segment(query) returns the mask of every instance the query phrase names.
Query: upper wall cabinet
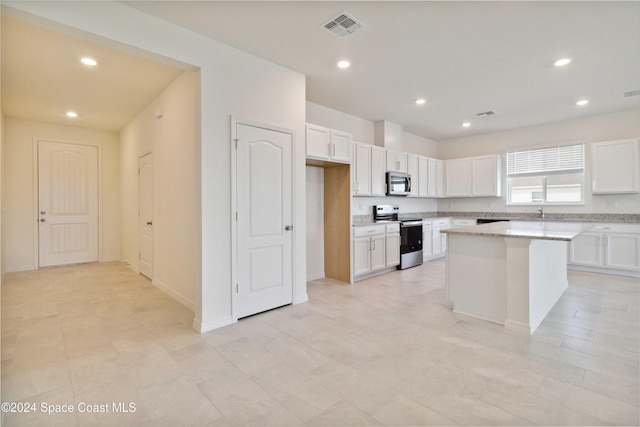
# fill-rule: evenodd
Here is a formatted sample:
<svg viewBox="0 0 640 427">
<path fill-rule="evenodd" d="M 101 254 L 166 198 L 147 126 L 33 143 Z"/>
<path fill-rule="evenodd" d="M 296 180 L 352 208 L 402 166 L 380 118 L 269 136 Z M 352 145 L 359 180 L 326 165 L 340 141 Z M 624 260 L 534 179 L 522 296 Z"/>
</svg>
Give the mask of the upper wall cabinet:
<svg viewBox="0 0 640 427">
<path fill-rule="evenodd" d="M 408 173 L 408 153 L 400 151 L 386 149 L 386 155 L 387 171 L 391 171 L 398 172 Z"/>
<path fill-rule="evenodd" d="M 353 143 L 353 161 L 351 166 L 352 178 L 352 195 L 361 196 L 371 195 L 371 145 L 360 143 Z"/>
<path fill-rule="evenodd" d="M 306 157 L 308 158 L 343 163 L 350 163 L 351 145 L 352 138 L 351 134 L 311 124 L 306 124 Z"/>
<path fill-rule="evenodd" d="M 352 173 L 352 194 L 355 196 L 385 196 L 386 151 L 384 148 L 362 143 L 357 143 L 353 142 Z"/>
<path fill-rule="evenodd" d="M 471 197 L 471 159 L 467 158 L 463 158 L 461 159 L 453 159 L 445 161 L 445 193 L 446 197 Z"/>
<path fill-rule="evenodd" d="M 454 159 L 445 161 L 445 197 L 501 197 L 502 165 L 501 155 L 490 155 L 470 158 Z"/>
<path fill-rule="evenodd" d="M 595 143 L 591 143 L 592 172 L 592 194 L 638 193 L 640 189 L 639 184 L 639 139 L 628 139 L 626 140 L 620 140 Z"/>
</svg>

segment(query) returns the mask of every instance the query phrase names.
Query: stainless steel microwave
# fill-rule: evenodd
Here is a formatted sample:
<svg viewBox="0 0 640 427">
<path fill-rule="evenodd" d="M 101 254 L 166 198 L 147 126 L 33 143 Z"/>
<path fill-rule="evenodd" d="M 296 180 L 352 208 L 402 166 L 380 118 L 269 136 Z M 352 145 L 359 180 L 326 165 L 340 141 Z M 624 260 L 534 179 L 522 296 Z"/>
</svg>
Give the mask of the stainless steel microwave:
<svg viewBox="0 0 640 427">
<path fill-rule="evenodd" d="M 386 172 L 386 194 L 389 196 L 406 196 L 410 194 L 411 190 L 411 176 L 408 174 L 400 172 Z"/>
</svg>

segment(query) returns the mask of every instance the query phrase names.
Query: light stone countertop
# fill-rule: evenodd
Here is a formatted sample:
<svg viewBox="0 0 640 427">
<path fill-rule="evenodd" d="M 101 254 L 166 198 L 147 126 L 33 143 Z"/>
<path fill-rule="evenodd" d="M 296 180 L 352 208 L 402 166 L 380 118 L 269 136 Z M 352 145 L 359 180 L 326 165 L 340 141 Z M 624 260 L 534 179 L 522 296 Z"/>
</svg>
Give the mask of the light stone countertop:
<svg viewBox="0 0 640 427">
<path fill-rule="evenodd" d="M 589 230 L 594 224 L 584 223 L 553 222 L 543 221 L 510 221 L 508 222 L 497 222 L 473 226 L 441 230 L 442 233 L 473 236 L 504 237 L 549 240 L 570 241 L 583 232 Z"/>
</svg>

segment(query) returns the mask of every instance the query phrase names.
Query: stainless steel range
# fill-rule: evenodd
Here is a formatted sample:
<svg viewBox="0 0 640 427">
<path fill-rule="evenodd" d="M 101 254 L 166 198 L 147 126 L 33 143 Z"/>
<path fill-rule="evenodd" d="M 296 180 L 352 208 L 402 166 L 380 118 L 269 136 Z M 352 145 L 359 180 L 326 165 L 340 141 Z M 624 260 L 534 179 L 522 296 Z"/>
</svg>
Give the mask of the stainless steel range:
<svg viewBox="0 0 640 427">
<path fill-rule="evenodd" d="M 423 263 L 422 219 L 418 218 L 406 218 L 400 220 L 400 233 L 401 237 L 400 254 L 400 264 L 396 269 L 404 269 L 419 265 Z M 398 221 L 398 217 L 399 207 L 390 205 L 378 205 L 373 207 L 373 216 L 375 222 L 381 222 Z"/>
<path fill-rule="evenodd" d="M 423 240 L 422 219 L 415 218 L 413 219 L 405 219 L 401 220 L 400 231 L 401 237 L 400 256 L 400 265 L 397 266 L 397 269 L 404 269 L 423 264 Z"/>
</svg>

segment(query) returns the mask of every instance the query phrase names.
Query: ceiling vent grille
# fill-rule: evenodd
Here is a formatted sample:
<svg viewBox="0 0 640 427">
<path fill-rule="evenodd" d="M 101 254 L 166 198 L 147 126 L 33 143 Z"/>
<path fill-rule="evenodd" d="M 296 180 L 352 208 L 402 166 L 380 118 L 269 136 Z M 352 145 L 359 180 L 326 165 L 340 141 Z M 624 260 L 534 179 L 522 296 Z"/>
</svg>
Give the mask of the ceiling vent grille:
<svg viewBox="0 0 640 427">
<path fill-rule="evenodd" d="M 489 111 L 488 111 L 480 113 L 477 114 L 478 117 L 484 117 L 496 115 L 496 112 L 492 110 L 491 110 Z"/>
<path fill-rule="evenodd" d="M 350 15 L 346 11 L 322 25 L 326 30 L 337 36 L 342 37 L 352 34 L 357 30 L 365 26 L 364 24 L 356 18 Z"/>
<path fill-rule="evenodd" d="M 634 91 L 626 92 L 622 95 L 625 97 L 631 97 L 640 95 L 640 90 L 636 90 Z"/>
</svg>

